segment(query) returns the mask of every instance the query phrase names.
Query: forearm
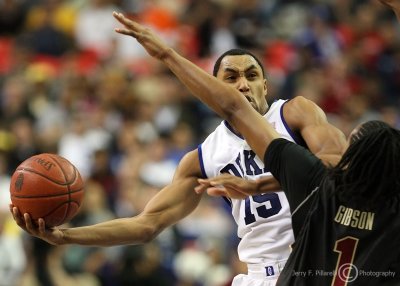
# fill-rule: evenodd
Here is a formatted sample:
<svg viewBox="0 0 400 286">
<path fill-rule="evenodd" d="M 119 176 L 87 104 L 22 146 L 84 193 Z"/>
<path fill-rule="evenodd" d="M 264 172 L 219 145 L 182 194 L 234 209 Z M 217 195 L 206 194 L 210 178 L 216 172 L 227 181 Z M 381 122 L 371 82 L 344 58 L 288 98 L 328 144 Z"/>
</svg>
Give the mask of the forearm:
<svg viewBox="0 0 400 286">
<path fill-rule="evenodd" d="M 134 37 L 146 50 L 151 56 L 163 62 L 178 78 L 189 90 L 192 94 L 202 101 L 223 118 L 227 120 L 232 126 L 242 134 L 257 155 L 263 157 L 266 145 L 273 139 L 278 136 L 274 129 L 269 125 L 265 123 L 265 119 L 258 113 L 254 109 L 243 95 L 233 87 L 220 81 L 175 52 L 172 48 L 167 47 L 150 29 L 146 28 L 135 22 L 128 19 L 121 14 L 115 12 L 113 15 L 125 28 L 117 28 L 116 32 Z M 262 136 L 257 135 L 262 133 Z"/>
<path fill-rule="evenodd" d="M 229 119 L 242 102 L 247 104 L 245 99 L 238 91 L 217 79 L 206 72 L 174 51 L 173 49 L 168 49 L 161 60 L 179 79 L 189 90 L 191 93 L 207 105 L 219 115 L 225 119 Z"/>
<path fill-rule="evenodd" d="M 149 29 L 125 17 L 120 13 L 114 12 L 113 15 L 124 27 L 115 29 L 116 32 L 134 37 L 146 50 L 148 54 L 155 58 L 164 62 L 170 69 L 193 94 L 209 106 L 223 118 L 228 119 L 230 114 L 232 114 L 232 109 L 236 102 L 241 100 L 246 101 L 242 97 L 239 92 L 218 80 L 178 54 L 173 49 L 169 47 Z M 232 94 L 232 97 L 216 97 L 213 95 L 220 95 L 222 94 Z"/>
<path fill-rule="evenodd" d="M 181 174 L 182 169 L 185 171 L 190 170 L 190 162 L 192 158 L 186 155 L 182 160 L 175 175 L 175 179 L 172 183 L 161 190 L 149 201 L 141 214 L 133 217 L 116 219 L 89 226 L 73 228 L 62 230 L 63 234 L 62 244 L 74 244 L 98 246 L 107 246 L 133 244 L 142 244 L 151 241 L 162 231 L 166 228 L 174 224 L 191 213 L 197 206 L 201 198 L 193 190 L 197 183 L 197 178 L 189 176 L 185 176 Z M 190 155 L 194 156 L 195 152 Z"/>
<path fill-rule="evenodd" d="M 62 229 L 63 237 L 61 244 L 75 244 L 93 246 L 107 246 L 133 244 L 141 244 L 152 240 L 161 230 L 156 228 L 153 222 L 148 221 L 147 223 L 139 216 L 137 217 L 116 219 L 101 223 L 89 226 L 79 227 L 66 229 Z"/>
<path fill-rule="evenodd" d="M 272 176 L 267 176 L 259 178 L 254 182 L 256 182 L 256 186 L 257 192 L 255 192 L 259 194 L 263 193 L 281 191 L 282 189 L 279 182 Z"/>
</svg>

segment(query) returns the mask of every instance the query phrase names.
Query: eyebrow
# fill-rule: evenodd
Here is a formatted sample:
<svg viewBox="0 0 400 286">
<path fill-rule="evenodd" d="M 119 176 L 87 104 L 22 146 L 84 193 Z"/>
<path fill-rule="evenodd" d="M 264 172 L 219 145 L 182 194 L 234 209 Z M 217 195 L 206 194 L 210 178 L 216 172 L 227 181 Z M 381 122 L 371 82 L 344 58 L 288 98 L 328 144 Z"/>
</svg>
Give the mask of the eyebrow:
<svg viewBox="0 0 400 286">
<path fill-rule="evenodd" d="M 229 68 L 225 68 L 224 71 L 225 72 L 229 72 L 236 73 L 239 71 L 235 69 L 234 69 L 227 67 Z M 257 69 L 257 66 L 253 64 L 254 65 L 249 66 L 246 70 L 244 70 L 245 73 L 253 69 Z"/>
</svg>

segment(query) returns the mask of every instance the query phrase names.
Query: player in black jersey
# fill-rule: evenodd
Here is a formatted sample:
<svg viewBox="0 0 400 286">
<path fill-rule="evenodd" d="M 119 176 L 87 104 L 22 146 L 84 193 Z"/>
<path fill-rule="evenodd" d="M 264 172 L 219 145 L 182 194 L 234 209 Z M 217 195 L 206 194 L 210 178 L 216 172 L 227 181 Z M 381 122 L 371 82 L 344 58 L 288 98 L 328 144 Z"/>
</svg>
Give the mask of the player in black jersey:
<svg viewBox="0 0 400 286">
<path fill-rule="evenodd" d="M 269 143 L 265 155 L 266 165 L 282 185 L 293 210 L 292 219 L 294 229 L 301 229 L 296 238 L 292 253 L 284 269 L 281 273 L 277 285 L 400 285 L 400 180 L 399 176 L 400 166 L 400 131 L 380 121 L 369 121 L 357 128 L 349 138 L 350 145 L 338 165 L 332 168 L 327 168 L 311 153 L 283 139 L 274 139 Z M 201 181 L 206 186 L 210 194 L 238 197 L 262 192 L 262 180 L 250 183 L 233 176 L 225 175 L 220 177 Z"/>
</svg>

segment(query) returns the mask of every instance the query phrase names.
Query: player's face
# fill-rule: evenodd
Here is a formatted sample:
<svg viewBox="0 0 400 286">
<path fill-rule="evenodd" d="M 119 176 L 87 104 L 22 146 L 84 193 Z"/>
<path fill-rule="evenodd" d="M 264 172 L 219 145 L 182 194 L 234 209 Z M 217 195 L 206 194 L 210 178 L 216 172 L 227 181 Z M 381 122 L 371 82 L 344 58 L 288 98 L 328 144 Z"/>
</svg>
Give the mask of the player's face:
<svg viewBox="0 0 400 286">
<path fill-rule="evenodd" d="M 264 114 L 266 113 L 268 106 L 266 99 L 267 91 L 267 85 L 266 80 L 263 76 L 262 69 L 254 58 L 249 55 L 230 55 L 223 58 L 217 74 L 217 78 L 228 84 L 233 86 L 242 93 L 251 104 L 259 113 Z"/>
</svg>

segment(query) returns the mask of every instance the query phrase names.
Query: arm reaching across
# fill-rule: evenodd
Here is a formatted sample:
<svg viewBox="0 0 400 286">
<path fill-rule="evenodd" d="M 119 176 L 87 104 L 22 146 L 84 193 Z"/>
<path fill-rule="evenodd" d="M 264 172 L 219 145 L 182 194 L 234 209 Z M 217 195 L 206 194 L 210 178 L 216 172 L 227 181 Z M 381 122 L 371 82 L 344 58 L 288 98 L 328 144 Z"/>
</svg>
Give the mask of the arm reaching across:
<svg viewBox="0 0 400 286">
<path fill-rule="evenodd" d="M 152 31 L 136 22 L 130 20 L 119 13 L 114 12 L 113 15 L 124 27 L 115 29 L 116 32 L 134 37 L 145 49 L 149 55 L 163 62 L 179 79 L 190 91 L 194 95 L 210 107 L 219 115 L 226 120 L 245 137 L 252 149 L 260 158 L 264 158 L 264 154 L 267 146 L 274 139 L 280 137 L 270 124 L 266 124 L 264 117 L 255 111 L 243 94 L 234 88 L 222 82 L 209 74 L 177 53 L 160 40 Z"/>
</svg>

